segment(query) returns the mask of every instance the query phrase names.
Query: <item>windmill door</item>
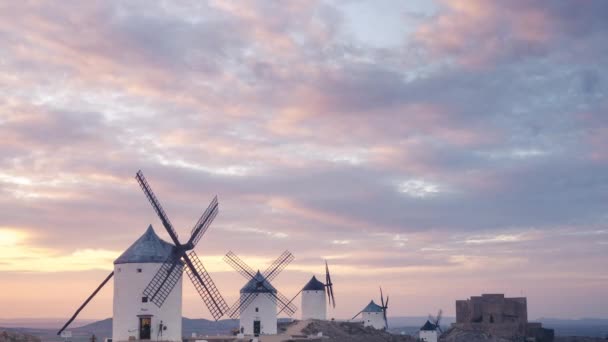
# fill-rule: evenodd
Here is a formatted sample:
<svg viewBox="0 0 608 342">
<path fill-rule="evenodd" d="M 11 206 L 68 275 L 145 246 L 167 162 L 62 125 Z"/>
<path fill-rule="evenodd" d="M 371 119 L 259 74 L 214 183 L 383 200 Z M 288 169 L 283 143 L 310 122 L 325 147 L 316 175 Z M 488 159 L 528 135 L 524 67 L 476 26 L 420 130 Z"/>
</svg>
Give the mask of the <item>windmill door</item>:
<svg viewBox="0 0 608 342">
<path fill-rule="evenodd" d="M 259 336 L 260 334 L 261 328 L 261 324 L 259 320 L 257 320 L 253 322 L 253 328 L 254 336 Z"/>
<path fill-rule="evenodd" d="M 151 317 L 140 317 L 139 320 L 139 339 L 142 340 L 149 340 L 151 336 Z"/>
</svg>

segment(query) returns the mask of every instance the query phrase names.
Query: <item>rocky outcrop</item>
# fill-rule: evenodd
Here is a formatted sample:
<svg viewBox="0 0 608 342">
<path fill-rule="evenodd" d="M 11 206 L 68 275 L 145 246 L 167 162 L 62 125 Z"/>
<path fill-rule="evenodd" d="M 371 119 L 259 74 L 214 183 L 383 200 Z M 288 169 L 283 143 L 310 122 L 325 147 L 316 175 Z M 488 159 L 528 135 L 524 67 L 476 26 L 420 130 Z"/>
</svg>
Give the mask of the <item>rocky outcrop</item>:
<svg viewBox="0 0 608 342">
<path fill-rule="evenodd" d="M 4 330 L 0 330 L 0 342 L 41 342 L 40 338 L 30 335 L 17 332 L 10 331 Z"/>
<path fill-rule="evenodd" d="M 467 330 L 452 328 L 442 335 L 439 340 L 442 342 L 512 342 L 512 340 L 495 336 L 479 331 Z"/>
<path fill-rule="evenodd" d="M 377 330 L 370 327 L 364 327 L 359 323 L 340 322 L 313 320 L 310 320 L 306 327 L 301 330 L 302 334 L 309 335 L 317 335 L 319 332 L 326 337 L 323 341 L 332 342 L 413 342 L 417 340 L 411 336 L 403 335 L 395 335 L 381 330 Z"/>
</svg>

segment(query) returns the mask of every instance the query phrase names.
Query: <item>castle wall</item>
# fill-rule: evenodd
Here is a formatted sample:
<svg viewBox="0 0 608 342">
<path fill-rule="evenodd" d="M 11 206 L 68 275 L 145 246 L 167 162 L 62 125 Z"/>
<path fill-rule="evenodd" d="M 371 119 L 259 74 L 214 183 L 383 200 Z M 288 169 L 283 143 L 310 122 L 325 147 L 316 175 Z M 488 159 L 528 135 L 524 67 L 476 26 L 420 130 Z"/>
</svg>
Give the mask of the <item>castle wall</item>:
<svg viewBox="0 0 608 342">
<path fill-rule="evenodd" d="M 479 331 L 502 337 L 537 335 L 549 336 L 551 333 L 547 332 L 548 329 L 543 329 L 540 324 L 532 323 L 528 323 L 527 310 L 527 301 L 525 297 L 505 298 L 503 294 L 484 294 L 481 296 L 473 296 L 467 300 L 456 300 L 456 322 L 453 326 L 461 329 Z"/>
<path fill-rule="evenodd" d="M 472 317 L 473 313 L 472 311 L 472 307 L 469 300 L 457 300 L 456 303 L 456 323 L 461 324 L 467 323 L 472 321 Z"/>
</svg>

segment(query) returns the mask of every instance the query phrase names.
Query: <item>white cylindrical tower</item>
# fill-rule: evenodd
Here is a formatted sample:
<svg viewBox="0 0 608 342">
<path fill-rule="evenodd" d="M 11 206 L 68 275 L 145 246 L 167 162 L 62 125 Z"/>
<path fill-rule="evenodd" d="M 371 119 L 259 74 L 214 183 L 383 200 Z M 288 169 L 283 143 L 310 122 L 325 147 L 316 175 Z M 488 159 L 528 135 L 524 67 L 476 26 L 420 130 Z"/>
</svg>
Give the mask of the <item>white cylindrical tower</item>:
<svg viewBox="0 0 608 342">
<path fill-rule="evenodd" d="M 301 298 L 302 302 L 301 306 L 302 310 L 302 320 L 313 319 L 326 320 L 326 298 L 325 285 L 313 276 L 310 281 L 306 284 L 302 290 Z"/>
<path fill-rule="evenodd" d="M 150 225 L 145 233 L 114 262 L 113 334 L 113 341 L 144 340 L 182 341 L 182 282 L 181 277 L 160 308 L 151 302 L 143 293 L 145 289 L 164 262 L 173 251 L 174 246 L 160 239 Z M 183 268 L 181 262 L 176 267 Z"/>
<path fill-rule="evenodd" d="M 386 325 L 384 320 L 384 316 L 382 307 L 378 305 L 372 300 L 363 310 L 361 314 L 363 321 L 365 327 L 370 326 L 376 329 L 385 329 Z"/>
<path fill-rule="evenodd" d="M 259 271 L 258 271 L 254 278 L 249 281 L 245 285 L 240 291 L 240 300 L 250 302 L 248 305 L 240 309 L 240 330 L 246 335 L 273 335 L 277 334 L 277 310 L 276 299 L 271 293 L 277 294 L 277 290 L 263 277 Z"/>
</svg>

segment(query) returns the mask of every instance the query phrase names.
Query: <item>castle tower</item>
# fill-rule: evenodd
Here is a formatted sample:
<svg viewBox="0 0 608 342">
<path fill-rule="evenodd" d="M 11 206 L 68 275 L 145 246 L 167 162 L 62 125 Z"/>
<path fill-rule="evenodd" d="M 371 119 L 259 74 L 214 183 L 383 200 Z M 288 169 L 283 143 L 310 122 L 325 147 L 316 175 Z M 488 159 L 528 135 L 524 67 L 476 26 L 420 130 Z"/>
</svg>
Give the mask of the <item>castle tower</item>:
<svg viewBox="0 0 608 342">
<path fill-rule="evenodd" d="M 251 303 L 240 309 L 240 329 L 246 335 L 272 335 L 277 334 L 277 308 L 276 299 L 271 293 L 276 295 L 277 291 L 262 275 L 259 270 L 254 277 L 246 283 L 240 291 L 241 304 L 246 301 Z"/>
<path fill-rule="evenodd" d="M 311 319 L 326 320 L 326 298 L 325 285 L 313 276 L 309 282 L 303 287 L 301 298 L 302 302 L 301 306 L 302 310 L 302 320 Z"/>
<path fill-rule="evenodd" d="M 173 251 L 174 245 L 161 240 L 150 225 L 144 234 L 137 240 L 118 258 L 114 262 L 113 336 L 113 341 L 127 341 L 131 339 L 144 340 L 182 341 L 182 282 L 181 277 L 160 308 L 148 301 L 147 297 L 143 296 L 144 290 L 164 262 Z M 182 268 L 181 263 L 177 267 Z"/>
</svg>

